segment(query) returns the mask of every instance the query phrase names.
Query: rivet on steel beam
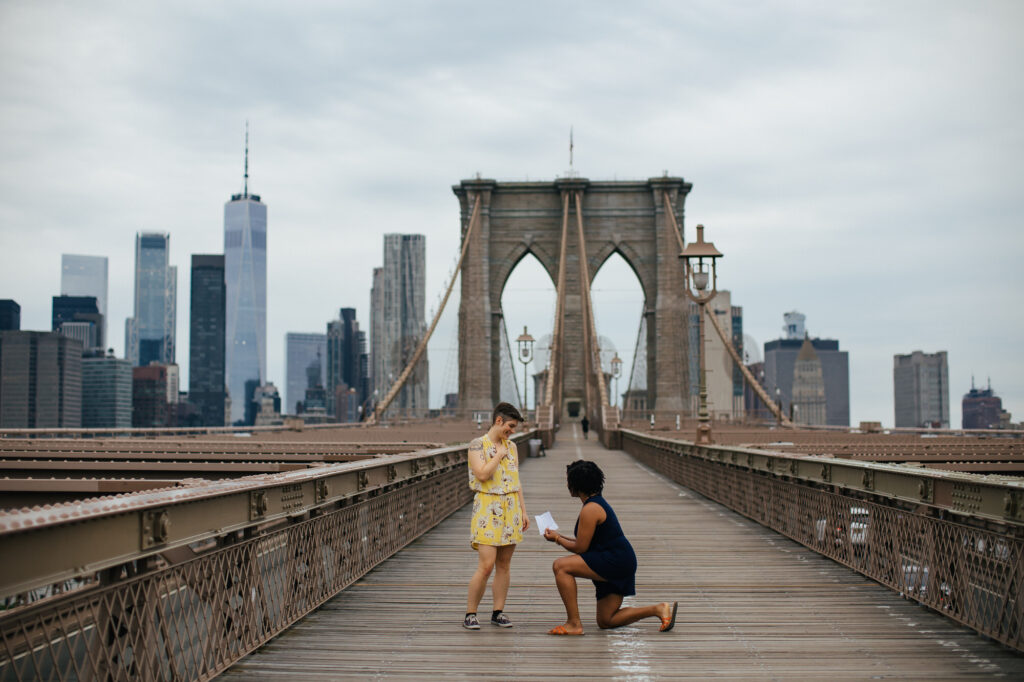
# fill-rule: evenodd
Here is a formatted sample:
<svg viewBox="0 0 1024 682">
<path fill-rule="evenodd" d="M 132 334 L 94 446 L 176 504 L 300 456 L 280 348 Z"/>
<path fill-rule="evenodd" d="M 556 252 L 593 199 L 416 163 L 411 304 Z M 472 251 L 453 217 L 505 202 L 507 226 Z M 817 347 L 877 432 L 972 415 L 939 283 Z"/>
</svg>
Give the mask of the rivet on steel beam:
<svg viewBox="0 0 1024 682">
<path fill-rule="evenodd" d="M 266 491 L 259 490 L 250 492 L 250 518 L 253 519 L 265 515 L 268 508 L 268 497 Z"/>
<path fill-rule="evenodd" d="M 863 487 L 870 490 L 873 489 L 874 485 L 873 478 L 874 480 L 874 472 L 870 470 L 864 470 L 862 480 Z"/>
<path fill-rule="evenodd" d="M 318 479 L 316 487 L 316 496 L 318 502 L 325 500 L 329 494 L 329 489 L 328 482 L 324 479 Z"/>
<path fill-rule="evenodd" d="M 390 464 L 387 467 L 387 480 L 390 482 L 396 480 L 397 476 L 397 469 L 394 465 Z"/>
<path fill-rule="evenodd" d="M 790 462 L 790 472 L 793 476 L 799 474 L 799 463 L 796 459 Z"/>
<path fill-rule="evenodd" d="M 169 536 L 170 526 L 169 513 L 165 510 L 151 510 L 143 512 L 141 519 L 140 540 L 142 549 L 147 549 L 155 545 L 165 543 Z"/>
<path fill-rule="evenodd" d="M 169 537 L 169 534 L 171 523 L 168 512 L 165 510 L 160 512 L 154 525 L 153 537 L 155 542 L 160 543 L 166 542 Z"/>
<path fill-rule="evenodd" d="M 931 482 L 925 479 L 921 479 L 919 483 L 919 495 L 920 499 L 926 501 L 930 500 L 931 496 Z"/>
</svg>

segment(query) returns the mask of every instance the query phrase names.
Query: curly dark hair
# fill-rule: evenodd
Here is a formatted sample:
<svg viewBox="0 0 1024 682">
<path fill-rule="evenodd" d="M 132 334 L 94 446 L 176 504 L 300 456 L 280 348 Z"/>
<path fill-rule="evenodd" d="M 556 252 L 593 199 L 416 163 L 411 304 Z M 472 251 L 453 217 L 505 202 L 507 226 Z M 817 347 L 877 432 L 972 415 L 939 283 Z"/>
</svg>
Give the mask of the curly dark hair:
<svg viewBox="0 0 1024 682">
<path fill-rule="evenodd" d="M 505 422 L 512 420 L 522 423 L 524 421 L 522 415 L 516 407 L 509 403 L 505 402 L 500 402 L 494 409 L 492 415 L 492 424 L 494 424 L 499 416 L 502 417 Z"/>
<path fill-rule="evenodd" d="M 576 460 L 567 466 L 567 484 L 570 491 L 574 496 L 579 494 L 598 495 L 602 493 L 605 477 L 602 471 L 594 462 L 585 460 Z"/>
</svg>

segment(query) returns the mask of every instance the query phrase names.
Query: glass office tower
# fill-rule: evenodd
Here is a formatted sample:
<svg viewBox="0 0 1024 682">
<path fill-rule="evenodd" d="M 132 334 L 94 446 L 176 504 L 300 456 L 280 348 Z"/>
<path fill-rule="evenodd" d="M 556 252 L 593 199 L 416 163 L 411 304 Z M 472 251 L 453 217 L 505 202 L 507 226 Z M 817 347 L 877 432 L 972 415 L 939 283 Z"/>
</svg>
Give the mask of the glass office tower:
<svg viewBox="0 0 1024 682">
<path fill-rule="evenodd" d="M 100 332 L 100 338 L 107 339 L 108 311 L 107 307 L 108 289 L 108 257 L 79 255 L 73 254 L 62 254 L 61 285 L 61 296 L 95 296 L 99 314 L 103 316 L 102 328 Z"/>
<path fill-rule="evenodd" d="M 295 414 L 297 403 L 305 400 L 305 394 L 309 384 L 310 378 L 307 372 L 314 362 L 319 363 L 320 371 L 318 382 L 321 387 L 326 387 L 327 335 L 322 333 L 306 333 L 288 332 L 285 339 L 286 352 L 285 413 Z"/>
<path fill-rule="evenodd" d="M 245 419 L 245 387 L 247 381 L 256 381 L 258 386 L 266 383 L 266 316 L 267 278 L 266 256 L 267 240 L 267 208 L 258 195 L 249 195 L 247 190 L 242 194 L 236 194 L 225 204 L 224 221 L 224 248 L 227 301 L 226 312 L 226 340 L 227 382 L 231 405 L 231 423 Z"/>
<path fill-rule="evenodd" d="M 169 265 L 169 235 L 160 233 L 139 233 L 136 237 L 136 258 L 134 304 L 134 317 L 126 319 L 126 356 L 134 366 L 145 366 L 153 362 L 160 364 L 175 364 L 176 317 L 177 268 Z"/>
<path fill-rule="evenodd" d="M 203 255 L 193 254 L 192 259 L 191 280 L 189 400 L 199 410 L 202 426 L 225 426 L 225 364 L 226 292 L 223 255 Z"/>
</svg>

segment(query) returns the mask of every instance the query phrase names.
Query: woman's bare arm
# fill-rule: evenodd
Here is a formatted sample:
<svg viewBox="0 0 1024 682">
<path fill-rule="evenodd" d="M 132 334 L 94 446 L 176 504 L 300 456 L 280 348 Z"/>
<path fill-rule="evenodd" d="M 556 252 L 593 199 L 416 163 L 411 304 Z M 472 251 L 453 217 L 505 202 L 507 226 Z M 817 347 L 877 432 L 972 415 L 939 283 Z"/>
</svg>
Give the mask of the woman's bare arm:
<svg viewBox="0 0 1024 682">
<path fill-rule="evenodd" d="M 580 515 L 576 539 L 569 538 L 549 529 L 545 533 L 546 538 L 555 542 L 570 552 L 580 554 L 588 550 L 597 526 L 607 518 L 607 514 L 598 503 L 588 503 L 583 506 Z"/>
<path fill-rule="evenodd" d="M 469 446 L 468 455 L 469 464 L 474 475 L 478 480 L 483 481 L 489 480 L 500 465 L 501 460 L 509 454 L 507 448 L 504 453 L 494 457 L 489 461 L 487 461 L 482 443 L 478 442 Z"/>
</svg>

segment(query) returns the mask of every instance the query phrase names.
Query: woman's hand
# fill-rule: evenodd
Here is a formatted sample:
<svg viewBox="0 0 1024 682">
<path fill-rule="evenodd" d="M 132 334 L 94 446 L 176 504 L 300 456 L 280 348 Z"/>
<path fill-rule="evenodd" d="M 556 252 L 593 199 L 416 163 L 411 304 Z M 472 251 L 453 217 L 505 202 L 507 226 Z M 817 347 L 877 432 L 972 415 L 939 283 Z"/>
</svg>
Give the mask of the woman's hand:
<svg viewBox="0 0 1024 682">
<path fill-rule="evenodd" d="M 555 542 L 559 535 L 556 531 L 550 528 L 546 528 L 544 532 L 544 538 L 551 542 Z"/>
</svg>

